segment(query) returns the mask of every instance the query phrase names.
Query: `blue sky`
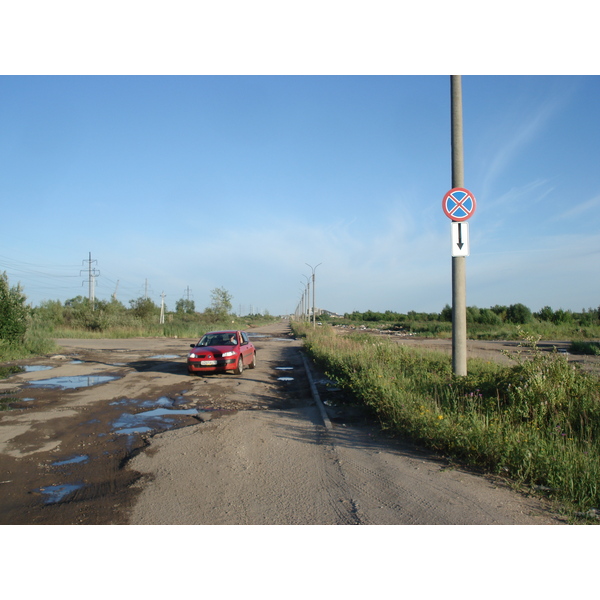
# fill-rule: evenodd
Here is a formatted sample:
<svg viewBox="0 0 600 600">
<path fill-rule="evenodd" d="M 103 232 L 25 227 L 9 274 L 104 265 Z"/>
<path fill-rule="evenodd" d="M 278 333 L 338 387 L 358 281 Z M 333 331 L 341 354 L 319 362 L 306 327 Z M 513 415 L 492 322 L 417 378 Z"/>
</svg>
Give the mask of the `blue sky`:
<svg viewBox="0 0 600 600">
<path fill-rule="evenodd" d="M 312 264 L 316 269 L 317 306 L 342 313 L 357 310 L 438 312 L 451 301 L 451 223 L 442 210 L 442 197 L 451 187 L 450 122 L 450 79 L 448 75 L 334 76 L 4 76 L 0 77 L 0 195 L 3 225 L 0 246 L 0 271 L 6 271 L 12 284 L 21 283 L 30 303 L 88 295 L 87 261 L 90 251 L 97 271 L 95 297 L 108 300 L 115 291 L 124 304 L 147 293 L 159 305 L 162 292 L 168 309 L 189 292 L 199 311 L 210 304 L 210 290 L 220 286 L 232 293 L 234 310 L 283 314 L 295 311 Z M 576 310 L 600 306 L 600 76 L 491 76 L 467 75 L 462 77 L 464 126 L 465 185 L 477 198 L 477 211 L 469 221 L 471 254 L 467 259 L 467 304 L 481 307 L 522 302 L 535 311 L 545 306 Z"/>
</svg>

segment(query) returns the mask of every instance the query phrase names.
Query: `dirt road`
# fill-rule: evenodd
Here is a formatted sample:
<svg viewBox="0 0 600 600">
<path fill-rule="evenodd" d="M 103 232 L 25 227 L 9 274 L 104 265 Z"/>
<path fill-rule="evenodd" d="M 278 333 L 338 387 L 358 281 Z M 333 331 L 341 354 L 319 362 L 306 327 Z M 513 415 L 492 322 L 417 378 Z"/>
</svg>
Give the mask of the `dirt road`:
<svg viewBox="0 0 600 600">
<path fill-rule="evenodd" d="M 445 460 L 383 434 L 359 408 L 340 402 L 340 392 L 326 386 L 320 373 L 313 374 L 320 397 L 328 405 L 326 421 L 312 395 L 299 342 L 291 337 L 285 323 L 253 330 L 251 339 L 258 348 L 258 368 L 237 375 L 188 376 L 184 360 L 192 340 L 160 339 L 112 340 L 60 340 L 64 354 L 31 361 L 31 366 L 52 367 L 46 371 L 32 370 L 0 382 L 2 398 L 12 397 L 11 410 L 0 413 L 0 523 L 123 524 L 548 524 L 561 523 L 541 501 L 519 495 L 496 480 L 451 467 Z"/>
</svg>

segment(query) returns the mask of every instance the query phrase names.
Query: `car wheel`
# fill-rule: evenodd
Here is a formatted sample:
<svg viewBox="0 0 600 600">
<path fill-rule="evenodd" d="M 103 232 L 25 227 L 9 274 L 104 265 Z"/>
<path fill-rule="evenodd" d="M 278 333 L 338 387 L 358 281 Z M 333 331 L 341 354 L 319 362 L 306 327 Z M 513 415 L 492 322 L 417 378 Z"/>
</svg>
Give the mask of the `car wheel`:
<svg viewBox="0 0 600 600">
<path fill-rule="evenodd" d="M 250 369 L 254 369 L 256 366 L 256 353 L 253 353 L 252 360 L 249 366 Z"/>
<path fill-rule="evenodd" d="M 244 368 L 243 361 L 243 357 L 241 353 L 240 354 L 235 372 L 236 375 L 239 375 L 243 373 Z"/>
</svg>

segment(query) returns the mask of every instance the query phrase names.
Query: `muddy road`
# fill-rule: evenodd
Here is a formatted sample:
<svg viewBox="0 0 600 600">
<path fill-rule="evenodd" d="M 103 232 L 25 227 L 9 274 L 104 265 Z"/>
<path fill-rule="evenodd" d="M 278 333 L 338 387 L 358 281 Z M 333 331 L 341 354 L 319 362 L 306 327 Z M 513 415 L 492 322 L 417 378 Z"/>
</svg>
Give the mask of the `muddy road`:
<svg viewBox="0 0 600 600">
<path fill-rule="evenodd" d="M 561 524 L 541 500 L 518 494 L 499 481 L 460 469 L 423 450 L 385 435 L 360 408 L 353 405 L 308 364 L 284 322 L 251 331 L 251 339 L 257 348 L 257 367 L 240 375 L 222 374 L 199 377 L 187 375 L 185 359 L 191 340 L 161 338 L 122 340 L 59 340 L 61 354 L 18 363 L 29 369 L 0 382 L 0 397 L 11 409 L 0 413 L 0 524 Z M 318 396 L 311 394 L 311 379 Z"/>
</svg>

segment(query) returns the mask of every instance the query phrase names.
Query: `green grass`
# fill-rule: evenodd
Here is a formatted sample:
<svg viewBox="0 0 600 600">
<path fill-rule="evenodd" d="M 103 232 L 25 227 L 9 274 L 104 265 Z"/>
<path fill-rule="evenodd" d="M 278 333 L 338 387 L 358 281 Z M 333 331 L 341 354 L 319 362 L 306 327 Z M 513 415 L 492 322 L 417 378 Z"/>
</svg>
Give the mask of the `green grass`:
<svg viewBox="0 0 600 600">
<path fill-rule="evenodd" d="M 583 511 L 600 505 L 600 388 L 598 378 L 581 371 L 563 355 L 538 351 L 536 336 L 526 336 L 523 344 L 529 347 L 530 359 L 518 354 L 512 367 L 476 360 L 468 361 L 468 377 L 453 376 L 450 356 L 437 352 L 413 349 L 364 334 L 339 335 L 330 327 L 313 328 L 295 324 L 296 331 L 305 337 L 304 344 L 311 357 L 326 370 L 326 374 L 373 410 L 384 427 L 461 461 L 507 477 L 517 482 L 548 489 L 552 498 Z"/>
</svg>

